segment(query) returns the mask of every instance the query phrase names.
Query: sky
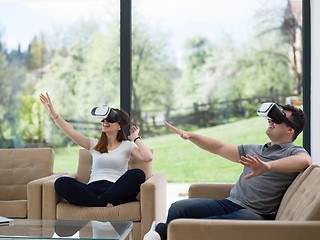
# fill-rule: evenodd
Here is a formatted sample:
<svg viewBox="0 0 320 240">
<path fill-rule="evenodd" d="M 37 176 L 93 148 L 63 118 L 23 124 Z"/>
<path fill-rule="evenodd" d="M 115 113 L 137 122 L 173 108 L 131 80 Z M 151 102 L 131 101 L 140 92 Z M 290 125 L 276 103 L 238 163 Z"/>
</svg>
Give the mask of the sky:
<svg viewBox="0 0 320 240">
<path fill-rule="evenodd" d="M 134 13 L 144 16 L 147 22 L 151 25 L 158 26 L 169 33 L 172 48 L 176 51 L 178 56 L 181 56 L 184 43 L 186 39 L 196 35 L 205 36 L 211 40 L 216 40 L 220 38 L 222 34 L 226 33 L 230 35 L 235 41 L 240 42 L 247 40 L 252 24 L 252 20 L 255 10 L 259 5 L 260 0 L 162 0 L 158 1 L 154 0 L 137 0 L 136 5 L 133 4 Z"/>
<path fill-rule="evenodd" d="M 8 49 L 16 48 L 20 42 L 22 50 L 27 49 L 28 45 L 35 35 L 36 35 L 41 31 L 49 31 L 56 26 L 66 26 L 71 25 L 80 19 L 88 19 L 100 16 L 105 20 L 111 19 L 112 11 L 110 11 L 109 5 L 111 5 L 118 10 L 119 6 L 118 0 L 92 0 L 88 1 L 80 0 L 74 1 L 76 0 L 36 0 L 34 1 L 30 0 L 26 1 L 23 0 L 19 1 L 0 1 L 0 24 L 1 40 L 5 42 Z"/>
<path fill-rule="evenodd" d="M 261 0 L 169 0 L 132 0 L 133 11 L 133 15 L 138 15 L 152 27 L 161 29 L 168 34 L 170 44 L 177 55 L 181 54 L 183 43 L 186 38 L 197 35 L 207 36 L 210 39 L 215 40 L 224 33 L 228 34 L 236 41 L 245 41 L 250 33 L 254 11 L 261 5 Z M 26 50 L 32 38 L 41 31 L 49 31 L 56 26 L 61 26 L 65 27 L 80 19 L 88 19 L 98 17 L 102 18 L 106 21 L 110 20 L 114 14 L 119 14 L 119 0 L 31 0 L 9 1 L 0 0 L 0 25 L 1 41 L 6 43 L 7 50 L 15 49 L 20 42 L 21 50 Z M 271 0 L 274 1 L 281 1 L 286 3 L 286 0 Z"/>
</svg>

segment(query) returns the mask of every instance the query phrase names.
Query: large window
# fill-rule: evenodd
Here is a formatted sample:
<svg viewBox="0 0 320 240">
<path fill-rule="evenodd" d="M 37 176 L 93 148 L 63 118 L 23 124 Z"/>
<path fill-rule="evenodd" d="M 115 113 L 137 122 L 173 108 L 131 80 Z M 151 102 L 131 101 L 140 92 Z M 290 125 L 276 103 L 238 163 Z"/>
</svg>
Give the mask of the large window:
<svg viewBox="0 0 320 240">
<path fill-rule="evenodd" d="M 50 146 L 56 151 L 56 165 L 63 156 L 67 165 L 71 158 L 75 160 L 72 170 L 76 170 L 77 149 L 72 148 L 72 141 L 60 131 L 46 113 L 39 99 L 39 94 L 49 92 L 56 111 L 65 119 L 71 122 L 73 126 L 87 136 L 99 136 L 100 125 L 91 123 L 90 111 L 95 106 L 105 104 L 116 107 L 120 107 L 120 42 L 120 4 L 119 0 L 46 1 L 16 1 L 0 2 L 0 83 L 1 92 L 0 101 L 0 148 L 11 148 Z M 66 167 L 64 171 L 71 170 Z"/>
<path fill-rule="evenodd" d="M 237 166 L 203 151 L 187 141 L 183 141 L 177 135 L 162 135 L 170 132 L 162 121 L 167 121 L 183 129 L 193 131 L 237 145 L 255 143 L 264 144 L 269 140 L 265 133 L 268 126 L 267 122 L 257 116 L 256 111 L 261 102 L 276 102 L 282 104 L 290 103 L 302 108 L 302 2 L 282 0 L 268 1 L 244 0 L 245 1 L 230 0 L 224 1 L 212 0 L 185 1 L 181 0 L 169 1 L 133 0 L 132 49 L 132 74 L 133 88 L 132 115 L 136 123 L 142 126 L 145 136 L 158 136 L 150 139 L 150 146 L 155 149 L 156 160 L 155 168 L 167 173 L 169 181 L 225 181 L 235 181 L 241 171 L 242 166 Z M 226 174 L 225 168 L 237 169 Z M 295 143 L 302 146 L 302 136 Z"/>
<path fill-rule="evenodd" d="M 233 144 L 265 143 L 269 140 L 265 133 L 267 122 L 257 116 L 256 110 L 261 102 L 271 101 L 283 104 L 289 103 L 303 107 L 302 65 L 302 0 L 296 0 L 242 0 L 200 0 L 196 1 L 170 0 L 106 0 L 56 1 L 52 0 L 38 1 L 21 1 L 0 2 L 0 147 L 5 148 L 52 146 L 56 153 L 55 170 L 70 172 L 76 170 L 78 149 L 68 137 L 61 132 L 47 115 L 39 100 L 39 93 L 49 92 L 56 111 L 84 135 L 98 137 L 101 127 L 90 118 L 91 108 L 98 105 L 123 106 L 123 100 L 132 103 L 130 110 L 133 124 L 139 125 L 145 142 L 155 152 L 154 172 L 165 172 L 171 182 L 188 182 L 201 181 L 234 182 L 238 177 L 242 167 L 212 155 L 181 139 L 170 131 L 162 122 L 167 121 L 182 129 L 192 131 Z M 130 30 L 121 28 L 130 22 L 130 17 L 120 19 L 120 5 L 129 12 L 132 4 L 132 37 L 121 41 L 125 35 L 119 34 Z M 132 98 L 124 95 L 120 85 L 127 82 L 127 89 L 132 89 Z M 128 57 L 130 66 L 124 66 L 122 61 L 124 54 Z M 294 143 L 302 146 L 302 135 Z M 132 44 L 131 50 L 122 46 Z"/>
</svg>

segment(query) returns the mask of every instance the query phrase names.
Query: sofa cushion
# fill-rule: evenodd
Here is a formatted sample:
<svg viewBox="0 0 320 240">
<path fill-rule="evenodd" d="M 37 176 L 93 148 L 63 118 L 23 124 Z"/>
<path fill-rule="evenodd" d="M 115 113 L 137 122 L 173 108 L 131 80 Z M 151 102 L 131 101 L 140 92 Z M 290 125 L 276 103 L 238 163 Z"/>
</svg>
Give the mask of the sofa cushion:
<svg viewBox="0 0 320 240">
<path fill-rule="evenodd" d="M 150 178 L 152 176 L 153 166 L 153 161 L 149 162 L 140 162 L 136 161 L 138 162 L 129 163 L 128 169 L 137 169 L 135 168 L 143 170 L 146 176 L 146 180 Z"/>
<path fill-rule="evenodd" d="M 90 178 L 92 162 L 92 157 L 91 152 L 85 149 L 79 149 L 79 156 L 77 172 L 76 176 L 77 180 L 84 183 L 88 183 Z"/>
<path fill-rule="evenodd" d="M 141 215 L 140 202 L 132 202 L 112 207 L 90 207 L 80 206 L 72 204 L 66 202 L 62 202 L 58 203 L 57 208 L 57 219 L 72 220 L 87 220 L 110 221 L 141 221 Z"/>
<path fill-rule="evenodd" d="M 2 201 L 27 200 L 27 185 L 25 184 L 13 184 L 11 185 L 0 185 L 0 201 Z M 1 176 L 0 178 L 4 177 L 1 175 L 0 175 Z M 1 211 L 0 214 L 1 216 Z"/>
<path fill-rule="evenodd" d="M 1 216 L 12 218 L 26 218 L 27 216 L 27 200 L 13 200 L 9 201 L 0 201 L 0 210 Z"/>
<path fill-rule="evenodd" d="M 280 206 L 277 213 L 276 220 L 279 220 L 287 218 L 282 214 L 287 206 L 288 202 L 295 193 L 300 186 L 303 182 L 308 176 L 312 171 L 315 168 L 320 166 L 316 165 L 311 165 L 304 171 L 299 174 L 287 190 L 283 198 L 282 199 Z"/>
<path fill-rule="evenodd" d="M 33 180 L 47 176 L 51 175 L 53 170 L 54 155 L 54 151 L 49 148 L 29 148 L 24 149 L 1 149 L 0 154 L 0 200 L 27 200 L 27 183 Z"/>
<path fill-rule="evenodd" d="M 303 177 L 302 179 L 298 179 L 296 183 L 300 182 L 300 185 L 295 187 L 295 191 L 289 199 L 284 199 L 284 203 L 285 205 L 283 209 L 281 209 L 281 214 L 277 218 L 277 220 L 291 220 L 295 221 L 316 220 L 320 220 L 320 167 L 315 165 L 310 170 L 309 168 L 305 175 L 302 174 L 300 178 Z"/>
</svg>

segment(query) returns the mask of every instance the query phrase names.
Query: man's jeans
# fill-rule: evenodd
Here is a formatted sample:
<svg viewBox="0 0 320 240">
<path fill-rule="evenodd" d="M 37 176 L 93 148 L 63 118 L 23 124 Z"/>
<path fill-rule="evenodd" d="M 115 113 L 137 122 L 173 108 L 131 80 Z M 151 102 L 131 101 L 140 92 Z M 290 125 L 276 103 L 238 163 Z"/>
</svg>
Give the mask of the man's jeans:
<svg viewBox="0 0 320 240">
<path fill-rule="evenodd" d="M 266 220 L 263 216 L 259 215 L 248 209 L 246 209 L 226 199 L 222 200 L 204 199 L 200 199 L 197 198 L 193 199 L 188 199 L 179 201 L 172 204 L 170 208 L 168 213 L 167 224 L 173 220 L 179 218 L 188 218 L 211 219 L 231 219 L 254 220 Z"/>
</svg>

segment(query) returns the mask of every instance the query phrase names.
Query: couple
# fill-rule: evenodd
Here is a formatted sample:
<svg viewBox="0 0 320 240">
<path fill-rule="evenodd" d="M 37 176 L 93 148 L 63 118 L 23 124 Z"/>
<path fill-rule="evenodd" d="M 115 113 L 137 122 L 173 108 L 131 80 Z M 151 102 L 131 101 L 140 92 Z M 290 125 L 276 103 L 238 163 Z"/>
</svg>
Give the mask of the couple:
<svg viewBox="0 0 320 240">
<path fill-rule="evenodd" d="M 188 199 L 176 202 L 170 207 L 166 223 L 153 223 L 149 232 L 144 236 L 144 240 L 162 240 L 167 238 L 167 226 L 173 220 L 179 218 L 233 219 L 258 220 L 270 220 L 274 219 L 281 200 L 285 192 L 297 175 L 313 163 L 308 153 L 301 147 L 296 146 L 292 143 L 302 131 L 306 121 L 303 111 L 292 106 L 286 105 L 280 110 L 283 115 L 281 119 L 268 118 L 269 126 L 266 133 L 271 141 L 263 145 L 246 145 L 234 146 L 221 141 L 178 129 L 168 123 L 164 123 L 183 139 L 188 140 L 205 150 L 234 162 L 244 165 L 243 172 L 235 186 L 231 191 L 229 198 L 222 200 L 200 199 Z M 79 145 L 89 150 L 93 156 L 93 165 L 89 184 L 84 184 L 65 177 L 58 178 L 55 185 L 57 193 L 73 204 L 88 206 L 110 206 L 133 201 L 140 190 L 140 185 L 144 182 L 145 177 L 142 171 L 137 169 L 127 170 L 127 164 L 131 154 L 139 161 L 151 161 L 153 156 L 151 151 L 147 148 L 139 136 L 139 128 L 134 126 L 130 130 L 129 140 L 134 140 L 134 143 L 127 141 L 123 132 L 123 127 L 129 124 L 130 120 L 128 114 L 119 109 L 113 109 L 120 117 L 118 122 L 109 122 L 107 118 L 102 121 L 102 133 L 99 140 L 85 137 L 76 131 L 54 111 L 52 104 L 48 95 L 41 94 L 40 98 L 48 113 L 60 128 Z M 121 172 L 113 170 L 114 166 L 122 163 L 123 167 Z"/>
</svg>

